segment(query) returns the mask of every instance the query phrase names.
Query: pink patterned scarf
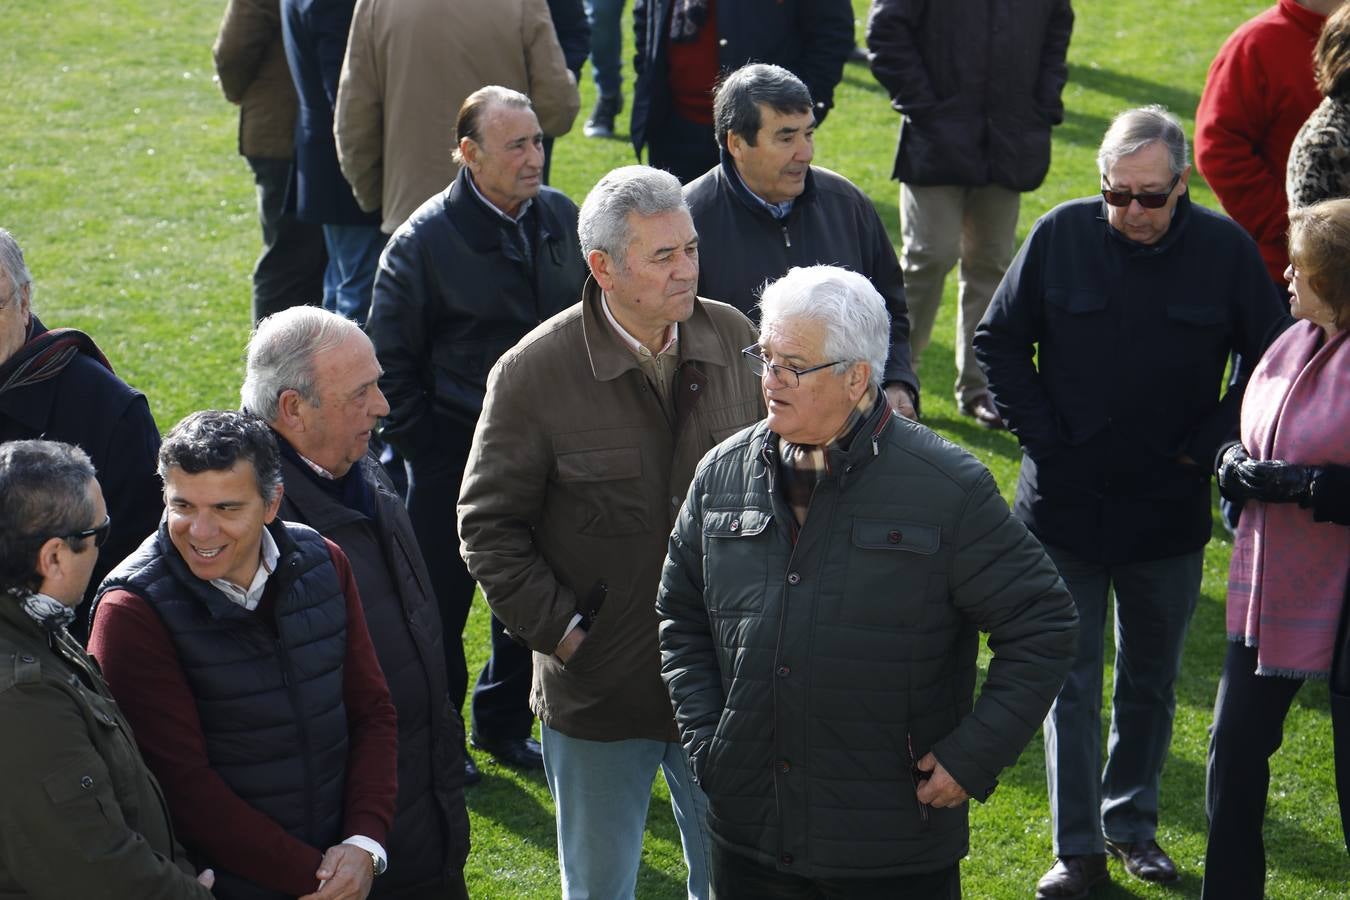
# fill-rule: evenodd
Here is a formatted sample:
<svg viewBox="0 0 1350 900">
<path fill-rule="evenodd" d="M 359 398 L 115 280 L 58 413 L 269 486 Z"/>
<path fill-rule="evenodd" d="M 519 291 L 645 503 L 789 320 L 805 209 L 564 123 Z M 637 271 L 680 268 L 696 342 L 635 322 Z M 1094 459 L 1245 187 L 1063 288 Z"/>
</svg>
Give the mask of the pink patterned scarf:
<svg viewBox="0 0 1350 900">
<path fill-rule="evenodd" d="M 1227 627 L 1229 638 L 1258 648 L 1258 674 L 1303 678 L 1325 678 L 1330 668 L 1338 620 L 1345 598 L 1350 566 L 1350 527 L 1313 521 L 1312 511 L 1291 503 L 1248 502 L 1241 515 L 1231 563 L 1228 588 Z M 1324 343 L 1321 328 L 1300 320 L 1273 343 L 1259 362 L 1245 393 L 1241 417 L 1241 440 L 1252 458 L 1310 465 L 1327 464 L 1350 465 L 1350 331 L 1342 330 Z"/>
</svg>

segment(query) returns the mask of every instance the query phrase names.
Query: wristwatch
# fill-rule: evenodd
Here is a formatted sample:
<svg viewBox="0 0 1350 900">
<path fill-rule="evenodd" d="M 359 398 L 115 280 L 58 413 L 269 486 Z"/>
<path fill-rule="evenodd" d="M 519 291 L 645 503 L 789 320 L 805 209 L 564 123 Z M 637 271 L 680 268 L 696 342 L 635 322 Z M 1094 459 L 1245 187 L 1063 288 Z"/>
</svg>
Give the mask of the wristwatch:
<svg viewBox="0 0 1350 900">
<path fill-rule="evenodd" d="M 372 870 L 373 876 L 378 877 L 386 871 L 387 867 L 387 861 L 373 852 L 369 851 L 372 861 Z"/>
</svg>

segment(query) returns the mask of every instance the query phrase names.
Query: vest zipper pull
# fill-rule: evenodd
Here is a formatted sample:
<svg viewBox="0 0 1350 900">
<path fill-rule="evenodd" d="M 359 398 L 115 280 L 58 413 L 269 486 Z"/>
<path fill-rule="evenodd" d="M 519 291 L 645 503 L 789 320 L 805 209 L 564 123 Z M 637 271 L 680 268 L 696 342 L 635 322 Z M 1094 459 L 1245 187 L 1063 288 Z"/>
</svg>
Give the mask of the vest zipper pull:
<svg viewBox="0 0 1350 900">
<path fill-rule="evenodd" d="M 785 247 L 791 248 L 790 236 L 786 225 L 781 226 Z"/>
</svg>

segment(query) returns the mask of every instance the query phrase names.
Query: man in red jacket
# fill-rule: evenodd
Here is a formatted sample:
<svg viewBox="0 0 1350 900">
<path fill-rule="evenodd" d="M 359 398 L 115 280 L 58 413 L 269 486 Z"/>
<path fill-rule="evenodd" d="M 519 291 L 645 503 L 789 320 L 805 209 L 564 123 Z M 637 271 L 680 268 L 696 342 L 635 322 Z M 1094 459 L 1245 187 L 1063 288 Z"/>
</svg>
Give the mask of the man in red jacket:
<svg viewBox="0 0 1350 900">
<path fill-rule="evenodd" d="M 1196 165 L 1226 210 L 1257 242 L 1272 280 L 1284 291 L 1283 271 L 1289 264 L 1285 243 L 1288 226 L 1285 180 L 1287 157 L 1296 133 L 1321 99 L 1314 82 L 1312 52 L 1326 18 L 1343 0 L 1279 0 L 1276 5 L 1241 25 L 1225 42 L 1211 66 L 1197 112 L 1194 144 Z"/>
</svg>

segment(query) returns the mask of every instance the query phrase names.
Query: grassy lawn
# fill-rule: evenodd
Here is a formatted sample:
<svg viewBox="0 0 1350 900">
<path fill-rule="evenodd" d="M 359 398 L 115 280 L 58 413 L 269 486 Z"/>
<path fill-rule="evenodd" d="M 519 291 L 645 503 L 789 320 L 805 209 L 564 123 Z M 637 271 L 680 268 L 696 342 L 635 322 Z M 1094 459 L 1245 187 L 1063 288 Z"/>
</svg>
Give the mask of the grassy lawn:
<svg viewBox="0 0 1350 900">
<path fill-rule="evenodd" d="M 236 151 L 236 116 L 213 82 L 209 49 L 224 4 L 115 0 L 4 0 L 5 33 L 0 42 L 0 224 L 16 232 L 37 281 L 36 308 L 49 323 L 82 327 L 95 335 L 123 377 L 146 393 L 162 429 L 194 409 L 236 405 L 249 319 L 249 272 L 259 244 L 250 173 Z M 1096 191 L 1095 148 L 1112 114 L 1128 106 L 1162 101 L 1191 126 L 1208 63 L 1231 28 L 1269 4 L 1260 0 L 1079 0 L 1071 51 L 1066 123 L 1056 131 L 1054 162 L 1045 185 L 1024 197 L 1020 233 L 1053 204 Z M 1346 897 L 1350 874 L 1336 810 L 1326 689 L 1315 686 L 1303 690 L 1286 725 L 1285 748 L 1275 759 L 1267 830 L 1271 898 Z M 1163 785 L 1161 843 L 1175 855 L 1185 877 L 1178 889 L 1147 888 L 1113 865 L 1114 884 L 1093 897 L 1197 896 L 1206 838 L 1203 798 L 1207 730 L 1223 651 L 1223 588 L 1231 545 L 1217 533 L 1207 557 L 1202 599 L 1193 624 L 1179 692 L 1175 734 Z M 474 844 L 467 875 L 475 898 L 549 897 L 558 895 L 551 803 L 542 779 L 497 766 L 484 756 L 485 783 L 469 792 Z M 987 804 L 972 808 L 972 853 L 962 869 L 967 897 L 1024 897 L 1052 859 L 1041 747 L 1036 739 Z M 866 68 L 849 65 L 837 94 L 837 107 L 817 137 L 817 161 L 849 176 L 872 196 L 894 237 L 898 232 L 896 185 L 888 180 L 898 121 Z M 951 398 L 953 309 L 948 302 L 922 369 L 927 423 L 980 455 L 1010 497 L 1019 453 L 1011 436 L 986 432 L 957 415 Z M 683 897 L 679 841 L 662 784 L 657 784 L 637 892 L 642 899 Z M 583 139 L 577 130 L 556 145 L 554 183 L 578 201 L 605 170 L 633 160 L 626 142 Z M 487 616 L 479 603 L 468 628 L 471 663 L 485 657 Z M 1190 181 L 1198 203 L 1216 205 L 1200 178 Z M 582 117 L 595 98 L 586 72 Z M 861 31 L 867 3 L 855 0 Z"/>
</svg>

